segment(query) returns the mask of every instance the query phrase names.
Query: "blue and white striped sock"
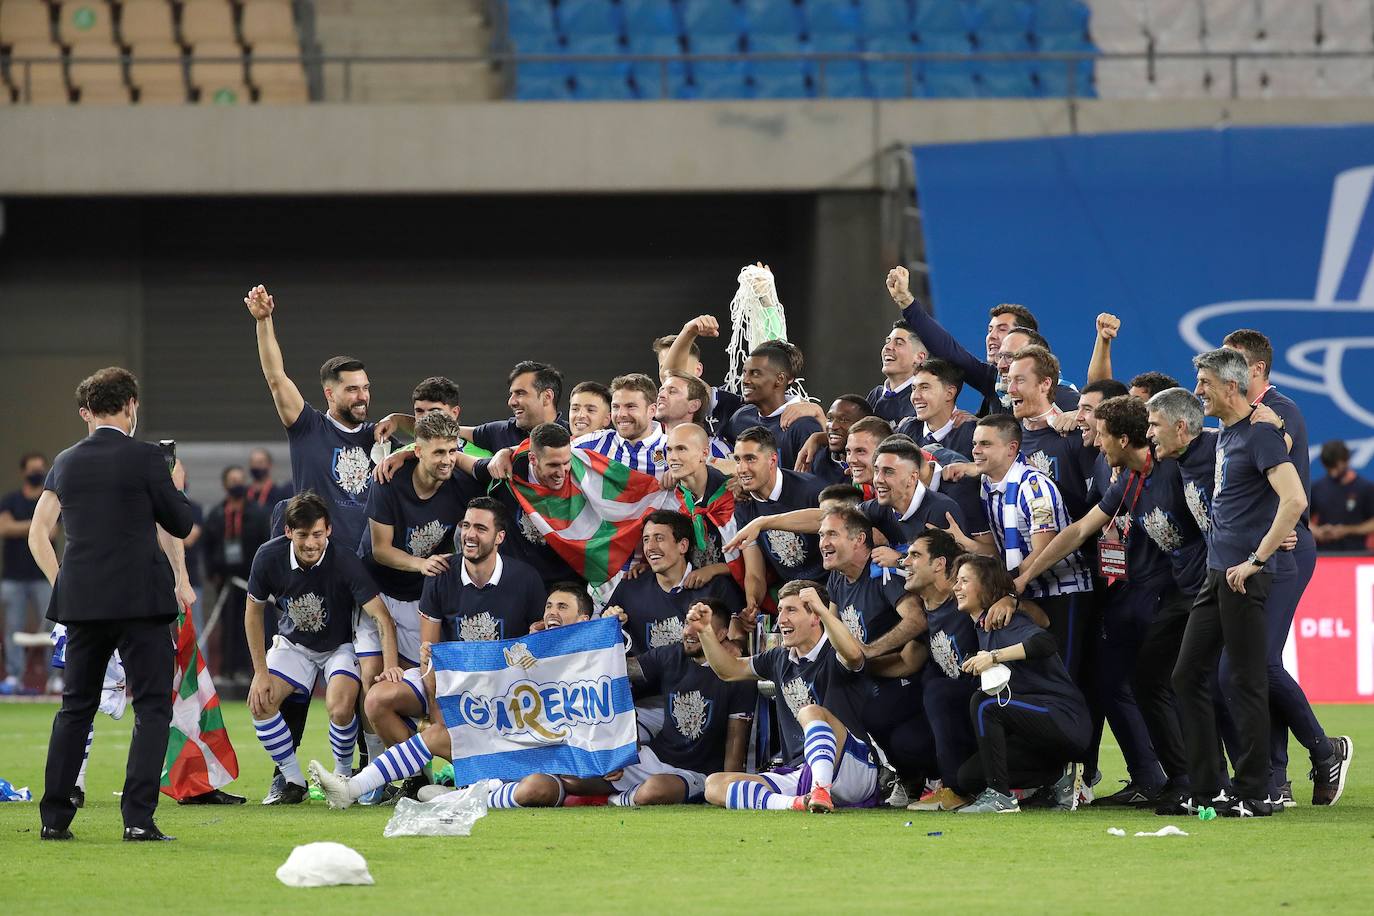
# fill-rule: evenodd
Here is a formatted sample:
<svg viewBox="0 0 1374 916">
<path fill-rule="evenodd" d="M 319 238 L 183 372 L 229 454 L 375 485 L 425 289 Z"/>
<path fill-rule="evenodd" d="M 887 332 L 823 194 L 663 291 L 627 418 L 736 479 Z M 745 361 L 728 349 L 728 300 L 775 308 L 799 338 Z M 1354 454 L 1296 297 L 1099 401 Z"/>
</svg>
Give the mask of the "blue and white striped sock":
<svg viewBox="0 0 1374 916">
<path fill-rule="evenodd" d="M 331 720 L 329 724 L 329 738 L 335 759 L 335 774 L 343 776 L 350 776 L 352 772 L 355 748 L 357 740 L 359 724 L 356 715 L 346 725 L 338 725 Z"/>
<path fill-rule="evenodd" d="M 816 720 L 806 724 L 804 731 L 804 754 L 811 771 L 813 785 L 829 789 L 833 780 L 836 758 L 836 739 L 832 728 L 824 720 Z"/>
<path fill-rule="evenodd" d="M 515 792 L 519 784 L 518 782 L 505 782 L 488 792 L 488 808 L 503 809 L 518 808 L 522 806 L 515 800 Z"/>
<path fill-rule="evenodd" d="M 276 763 L 284 778 L 289 782 L 303 786 L 307 784 L 294 751 L 291 733 L 280 712 L 265 720 L 253 720 L 257 738 L 269 755 Z"/>
<path fill-rule="evenodd" d="M 740 810 L 790 810 L 793 797 L 781 795 L 774 792 L 765 784 L 750 780 L 740 780 L 730 784 L 727 790 L 726 808 Z"/>
<path fill-rule="evenodd" d="M 420 773 L 433 756 L 420 735 L 415 735 L 405 742 L 397 744 L 375 759 L 358 774 L 349 780 L 350 793 L 357 799 L 389 782 L 401 780 Z"/>
<path fill-rule="evenodd" d="M 84 792 L 85 788 L 88 763 L 89 757 L 93 742 L 94 736 L 93 724 L 88 733 L 82 760 L 75 785 Z"/>
<path fill-rule="evenodd" d="M 628 807 L 635 807 L 634 796 L 638 788 L 637 785 L 608 797 L 608 804 L 613 806 Z"/>
</svg>

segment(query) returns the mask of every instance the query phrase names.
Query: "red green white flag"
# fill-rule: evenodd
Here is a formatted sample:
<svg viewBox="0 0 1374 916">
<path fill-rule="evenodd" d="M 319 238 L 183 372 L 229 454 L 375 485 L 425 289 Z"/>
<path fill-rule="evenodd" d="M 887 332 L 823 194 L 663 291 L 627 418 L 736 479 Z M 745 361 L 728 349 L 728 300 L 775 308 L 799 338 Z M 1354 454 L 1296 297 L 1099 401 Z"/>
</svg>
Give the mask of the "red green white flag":
<svg viewBox="0 0 1374 916">
<path fill-rule="evenodd" d="M 175 799 L 182 799 L 220 788 L 238 776 L 238 763 L 224 724 L 218 696 L 197 644 L 194 625 L 188 610 L 183 608 L 178 620 L 172 720 L 168 748 L 161 779 L 161 792 Z"/>
</svg>

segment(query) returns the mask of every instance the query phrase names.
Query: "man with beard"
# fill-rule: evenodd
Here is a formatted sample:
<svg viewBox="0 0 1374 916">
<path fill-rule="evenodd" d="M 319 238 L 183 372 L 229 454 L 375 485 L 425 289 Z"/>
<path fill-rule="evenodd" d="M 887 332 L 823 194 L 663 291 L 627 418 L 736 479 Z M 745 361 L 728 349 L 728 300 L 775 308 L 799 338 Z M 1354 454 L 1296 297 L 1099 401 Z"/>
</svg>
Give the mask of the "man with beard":
<svg viewBox="0 0 1374 916">
<path fill-rule="evenodd" d="M 802 403 L 800 396 L 788 394 L 788 389 L 802 375 L 803 359 L 801 351 L 794 344 L 781 340 L 769 340 L 754 348 L 744 365 L 742 386 L 744 405 L 732 416 L 723 437 L 731 441 L 745 430 L 757 426 L 767 427 L 777 441 L 780 466 L 787 468 L 793 467 L 809 436 L 821 431 L 819 422 L 810 416 L 801 417 L 784 427 L 784 413 L 790 405 Z"/>
<path fill-rule="evenodd" d="M 707 412 L 711 394 L 709 388 L 696 376 L 677 370 L 666 370 L 658 392 L 654 408 L 655 417 L 666 434 L 684 424 L 693 424 L 704 430 L 708 429 Z M 732 453 L 729 445 L 719 438 L 708 435 L 709 456 L 715 460 L 731 460 Z"/>
<path fill-rule="evenodd" d="M 583 381 L 574 386 L 570 395 L 569 408 L 569 430 L 574 438 L 607 429 L 610 425 L 611 397 L 610 389 L 602 383 L 594 381 Z"/>
<path fill-rule="evenodd" d="M 562 395 L 563 377 L 557 369 L 545 363 L 527 360 L 515 364 L 508 376 L 509 388 L 508 404 L 513 414 L 507 420 L 493 421 L 474 427 L 462 427 L 463 438 L 490 452 L 518 446 L 534 428 L 543 423 L 557 423 L 566 429 L 569 423 L 560 416 L 558 406 Z"/>
<path fill-rule="evenodd" d="M 664 697 L 663 728 L 646 744 L 640 746 L 638 762 L 600 778 L 579 778 L 538 773 L 490 790 L 490 808 L 561 807 L 567 795 L 607 795 L 609 805 L 627 807 L 702 802 L 707 774 L 727 769 L 738 770 L 745 766 L 749 733 L 757 692 L 751 685 L 720 681 L 705 661 L 699 633 L 685 627 L 680 643 L 651 649 L 627 660 L 627 675 L 637 691 Z M 726 640 L 731 611 L 716 598 L 693 604 L 688 613 L 706 614 L 718 642 Z"/>
<path fill-rule="evenodd" d="M 880 356 L 884 382 L 870 391 L 867 400 L 872 411 L 894 425 L 914 414 L 914 408 L 909 393 L 913 380 L 913 367 L 927 357 L 924 345 L 904 320 L 897 320 L 884 342 Z"/>
<path fill-rule="evenodd" d="M 952 525 L 978 533 L 979 526 L 967 524 L 963 511 L 949 496 L 931 490 L 922 482 L 921 472 L 926 462 L 923 452 L 905 435 L 894 435 L 884 440 L 876 449 L 873 469 L 875 498 L 861 503 L 859 510 L 887 541 L 889 546 L 874 548 L 873 561 L 883 567 L 894 568 L 900 566 L 907 547 L 915 536 L 931 527 L 945 529 Z"/>
<path fill-rule="evenodd" d="M 1032 345 L 1013 351 L 1007 374 L 1007 391 L 1011 401 L 1012 414 L 1022 423 L 1021 449 L 1027 463 L 1055 482 L 1071 519 L 1081 518 L 1088 508 L 1088 481 L 1092 479 L 1096 451 L 1085 446 L 1080 436 L 1062 434 L 1056 427 L 1062 413 L 1050 398 L 1060 370 L 1058 361 L 1045 347 Z"/>
<path fill-rule="evenodd" d="M 635 373 L 615 378 L 611 384 L 611 429 L 595 432 L 573 440 L 573 446 L 597 452 L 636 471 L 657 476 L 663 469 L 665 437 L 663 429 L 654 419 L 655 404 L 658 398 L 658 386 L 646 375 Z"/>
<path fill-rule="evenodd" d="M 897 425 L 897 431 L 906 434 L 923 447 L 942 447 L 967 457 L 970 451 L 974 424 L 968 414 L 957 415 L 956 401 L 963 387 L 963 372 L 951 363 L 939 358 L 928 358 L 915 367 L 910 393 L 914 414 Z"/>
</svg>

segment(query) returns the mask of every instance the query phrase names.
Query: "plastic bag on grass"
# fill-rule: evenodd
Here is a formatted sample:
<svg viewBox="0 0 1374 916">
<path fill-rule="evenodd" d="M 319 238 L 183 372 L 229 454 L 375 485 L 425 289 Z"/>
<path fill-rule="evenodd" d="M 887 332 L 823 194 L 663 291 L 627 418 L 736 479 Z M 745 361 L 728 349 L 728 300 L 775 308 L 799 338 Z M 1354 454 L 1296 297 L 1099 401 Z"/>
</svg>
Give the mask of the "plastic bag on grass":
<svg viewBox="0 0 1374 916">
<path fill-rule="evenodd" d="M 281 882 L 291 887 L 315 887 L 339 885 L 373 885 L 374 881 L 368 870 L 365 859 L 354 850 L 341 844 L 332 842 L 316 842 L 295 847 L 285 863 L 277 869 L 276 875 Z"/>
<path fill-rule="evenodd" d="M 421 802 L 405 798 L 398 799 L 394 813 L 384 829 L 384 837 L 407 836 L 469 836 L 475 822 L 487 813 L 487 786 L 484 781 L 475 785 L 443 794 L 431 801 Z"/>
</svg>

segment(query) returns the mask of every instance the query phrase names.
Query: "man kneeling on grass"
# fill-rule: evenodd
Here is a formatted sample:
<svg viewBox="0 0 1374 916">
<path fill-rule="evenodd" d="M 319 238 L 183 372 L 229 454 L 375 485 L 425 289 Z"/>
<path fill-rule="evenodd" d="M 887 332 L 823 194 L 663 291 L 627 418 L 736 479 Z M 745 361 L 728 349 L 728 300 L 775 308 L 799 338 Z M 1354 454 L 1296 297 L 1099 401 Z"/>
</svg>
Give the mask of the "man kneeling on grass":
<svg viewBox="0 0 1374 916">
<path fill-rule="evenodd" d="M 705 656 L 714 672 L 725 681 L 771 681 L 778 686 L 774 703 L 789 765 L 766 773 L 721 772 L 712 774 L 706 782 L 706 801 L 732 809 L 833 811 L 834 807 L 871 807 L 878 801 L 878 768 L 861 723 L 861 711 L 875 689 L 865 672 L 863 650 L 834 612 L 824 586 L 810 580 L 793 580 L 778 591 L 778 628 L 784 644 L 748 658 L 738 658 L 724 648 L 699 605 L 688 612 L 687 631 L 698 633 Z"/>
</svg>

